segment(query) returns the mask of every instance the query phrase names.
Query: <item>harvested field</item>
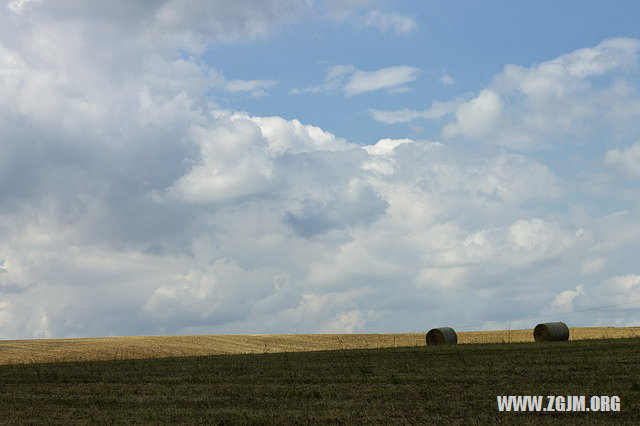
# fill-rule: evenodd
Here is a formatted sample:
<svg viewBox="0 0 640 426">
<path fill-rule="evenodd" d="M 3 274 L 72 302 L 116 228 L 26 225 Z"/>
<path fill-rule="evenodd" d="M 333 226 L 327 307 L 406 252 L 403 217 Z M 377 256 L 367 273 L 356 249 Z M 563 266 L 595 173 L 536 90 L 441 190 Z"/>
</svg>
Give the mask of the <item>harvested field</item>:
<svg viewBox="0 0 640 426">
<path fill-rule="evenodd" d="M 154 336 L 63 339 L 8 340 L 0 341 L 0 365 L 34 363 L 159 358 L 181 356 L 203 356 L 212 355 L 318 351 L 329 350 L 365 349 L 399 347 L 412 347 L 425 345 L 425 333 L 378 334 L 323 334 L 301 335 L 213 335 L 191 336 Z M 458 332 L 458 344 L 485 343 L 503 343 L 534 342 L 532 329 L 467 332 Z M 640 327 L 615 328 L 611 327 L 570 328 L 570 340 L 627 338 L 632 337 L 640 337 Z"/>
<path fill-rule="evenodd" d="M 356 424 L 559 424 L 566 425 L 603 424 L 640 424 L 640 357 L 640 339 L 602 339 L 545 343 L 475 344 L 237 355 L 13 365 L 0 366 L 0 424 Z M 584 395 L 589 408 L 590 396 L 616 396 L 620 398 L 620 411 L 588 412 L 499 412 L 497 395 Z"/>
</svg>

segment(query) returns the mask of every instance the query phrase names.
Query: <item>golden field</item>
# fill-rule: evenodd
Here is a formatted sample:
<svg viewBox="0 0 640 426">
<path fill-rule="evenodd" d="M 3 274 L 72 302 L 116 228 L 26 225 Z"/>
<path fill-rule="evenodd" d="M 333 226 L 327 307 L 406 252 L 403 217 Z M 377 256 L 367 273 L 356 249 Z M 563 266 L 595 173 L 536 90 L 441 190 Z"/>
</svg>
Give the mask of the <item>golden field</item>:
<svg viewBox="0 0 640 426">
<path fill-rule="evenodd" d="M 195 356 L 260 353 L 297 352 L 395 347 L 408 347 L 425 345 L 425 333 L 362 334 L 254 335 L 218 335 L 162 336 L 50 339 L 16 340 L 0 340 L 0 365 L 95 360 L 110 360 L 160 358 L 180 356 Z M 463 344 L 533 342 L 532 330 L 497 330 L 486 331 L 458 332 L 458 343 Z M 586 327 L 588 328 L 570 328 L 570 340 L 640 337 L 640 327 Z"/>
</svg>

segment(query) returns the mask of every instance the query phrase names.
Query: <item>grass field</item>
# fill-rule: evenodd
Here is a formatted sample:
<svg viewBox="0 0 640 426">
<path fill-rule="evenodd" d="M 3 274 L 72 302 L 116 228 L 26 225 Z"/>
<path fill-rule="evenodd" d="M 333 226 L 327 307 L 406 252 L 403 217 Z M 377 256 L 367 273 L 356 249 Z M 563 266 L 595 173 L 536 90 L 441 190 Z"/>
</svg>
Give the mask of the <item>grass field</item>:
<svg viewBox="0 0 640 426">
<path fill-rule="evenodd" d="M 94 338 L 88 339 L 48 339 L 0 341 L 0 365 L 21 363 L 135 359 L 187 356 L 315 351 L 421 346 L 425 345 L 425 333 L 383 334 L 246 335 L 163 336 Z M 460 344 L 533 342 L 532 330 L 500 330 L 502 331 L 458 332 L 458 340 Z M 640 337 L 640 327 L 613 328 L 596 327 L 592 328 L 570 328 L 570 340 Z"/>
<path fill-rule="evenodd" d="M 441 423 L 474 424 L 554 423 L 559 424 L 640 424 L 640 338 L 628 339 L 598 339 L 550 343 L 472 344 L 443 347 L 425 346 L 309 352 L 295 352 L 62 363 L 0 365 L 0 422 L 9 424 L 28 423 L 202 423 Z M 618 395 L 621 399 L 621 412 L 579 413 L 499 413 L 495 395 L 586 395 Z"/>
</svg>

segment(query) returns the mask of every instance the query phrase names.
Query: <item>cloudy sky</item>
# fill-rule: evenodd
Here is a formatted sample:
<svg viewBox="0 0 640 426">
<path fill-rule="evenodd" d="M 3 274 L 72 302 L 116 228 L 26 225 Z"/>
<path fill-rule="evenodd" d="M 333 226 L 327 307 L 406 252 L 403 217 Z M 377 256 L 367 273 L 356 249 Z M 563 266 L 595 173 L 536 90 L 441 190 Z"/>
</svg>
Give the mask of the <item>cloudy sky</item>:
<svg viewBox="0 0 640 426">
<path fill-rule="evenodd" d="M 640 290 L 640 3 L 633 1 L 554 1 L 522 2 L 341 0 L 203 1 L 160 0 L 132 1 L 13 0 L 0 2 L 0 338 L 211 333 L 394 332 L 423 330 L 442 325 L 462 326 L 527 317 L 562 319 L 570 325 L 640 325 Z M 536 319 L 468 328 L 532 327 Z M 619 306 L 571 314 L 561 313 L 605 305 Z"/>
</svg>

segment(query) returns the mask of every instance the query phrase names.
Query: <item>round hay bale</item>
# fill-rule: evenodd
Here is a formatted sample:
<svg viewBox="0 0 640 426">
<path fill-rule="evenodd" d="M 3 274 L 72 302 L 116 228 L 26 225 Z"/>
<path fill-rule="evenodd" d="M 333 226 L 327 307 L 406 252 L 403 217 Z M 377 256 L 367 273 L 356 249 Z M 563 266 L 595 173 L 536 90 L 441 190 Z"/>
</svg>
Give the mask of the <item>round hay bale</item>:
<svg viewBox="0 0 640 426">
<path fill-rule="evenodd" d="M 567 341 L 569 338 L 569 329 L 564 322 L 551 322 L 549 323 L 543 323 L 539 324 L 535 327 L 533 335 L 536 342 L 557 341 Z"/>
<path fill-rule="evenodd" d="M 457 333 L 451 328 L 449 327 L 433 328 L 427 333 L 426 338 L 426 344 L 429 345 L 456 344 L 457 342 Z"/>
</svg>

